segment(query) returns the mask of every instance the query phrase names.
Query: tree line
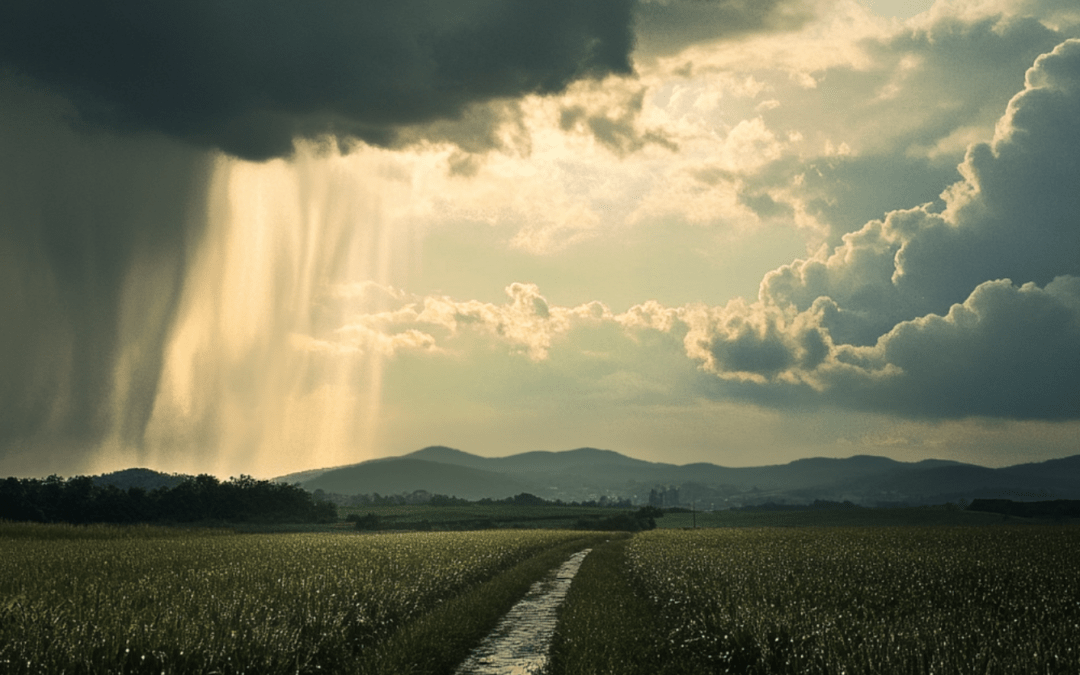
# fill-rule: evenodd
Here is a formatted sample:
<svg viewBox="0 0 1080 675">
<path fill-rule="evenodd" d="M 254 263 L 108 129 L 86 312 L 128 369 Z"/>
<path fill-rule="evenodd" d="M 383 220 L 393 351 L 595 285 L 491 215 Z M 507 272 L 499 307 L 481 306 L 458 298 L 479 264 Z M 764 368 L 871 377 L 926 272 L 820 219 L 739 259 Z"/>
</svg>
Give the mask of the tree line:
<svg viewBox="0 0 1080 675">
<path fill-rule="evenodd" d="M 187 478 L 174 487 L 162 487 L 152 490 L 134 487 L 123 490 L 113 485 L 98 485 L 90 476 L 77 476 L 66 479 L 53 475 L 43 479 L 21 479 L 10 477 L 0 482 L 0 520 L 83 524 L 96 523 L 130 524 L 135 523 L 230 523 L 248 522 L 269 523 L 332 522 L 337 521 L 337 506 L 330 502 L 317 500 L 300 486 L 255 479 L 245 474 L 222 482 L 213 475 L 203 474 Z"/>
<path fill-rule="evenodd" d="M 1029 518 L 1054 518 L 1059 519 L 1080 517 L 1080 500 L 1048 500 L 1029 502 L 1018 502 L 1006 499 L 974 499 L 967 508 L 968 510 L 995 513 L 1007 516 L 1013 516 Z"/>
</svg>

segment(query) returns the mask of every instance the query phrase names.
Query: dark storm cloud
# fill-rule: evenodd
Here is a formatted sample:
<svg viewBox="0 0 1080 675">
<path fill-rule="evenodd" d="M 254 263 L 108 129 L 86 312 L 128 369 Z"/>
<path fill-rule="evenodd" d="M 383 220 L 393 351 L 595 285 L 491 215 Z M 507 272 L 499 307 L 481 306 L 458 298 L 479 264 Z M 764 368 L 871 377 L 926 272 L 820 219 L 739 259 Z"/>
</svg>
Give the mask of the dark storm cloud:
<svg viewBox="0 0 1080 675">
<path fill-rule="evenodd" d="M 8 457 L 48 449 L 54 459 L 70 454 L 65 470 L 102 443 L 138 449 L 153 408 L 164 355 L 188 271 L 187 257 L 198 249 L 205 224 L 212 148 L 254 161 L 292 154 L 294 139 L 334 137 L 344 145 L 355 139 L 385 147 L 446 140 L 473 154 L 499 145 L 518 114 L 515 97 L 561 91 L 574 80 L 630 72 L 632 0 L 312 0 L 303 2 L 263 0 L 11 0 L 0 4 L 0 452 Z"/>
<path fill-rule="evenodd" d="M 42 81 L 74 102 L 85 122 L 113 129 L 150 129 L 203 146 L 214 146 L 244 158 L 259 159 L 290 154 L 294 137 L 351 136 L 376 145 L 394 145 L 402 127 L 458 117 L 476 103 L 528 94 L 556 92 L 582 77 L 630 72 L 632 0 L 312 0 L 304 2 L 252 0 L 166 2 L 162 0 L 9 0 L 0 10 L 0 62 Z"/>
<path fill-rule="evenodd" d="M 731 391 L 763 402 L 822 399 L 857 408 L 880 410 L 916 417 L 996 417 L 1022 419 L 1080 419 L 1080 191 L 1080 40 L 1068 40 L 1039 58 L 1026 74 L 1025 88 L 1010 101 L 992 142 L 972 145 L 959 169 L 964 178 L 943 193 L 944 209 L 927 206 L 895 211 L 851 234 L 830 255 L 795 261 L 765 276 L 758 304 L 733 303 L 691 320 L 686 350 L 708 370 L 733 383 Z"/>
<path fill-rule="evenodd" d="M 799 28 L 815 16 L 815 4 L 804 0 L 641 0 L 635 10 L 635 15 L 640 53 L 649 56 L 666 56 L 676 53 L 690 45 L 732 38 L 754 32 L 792 30 Z"/>
</svg>

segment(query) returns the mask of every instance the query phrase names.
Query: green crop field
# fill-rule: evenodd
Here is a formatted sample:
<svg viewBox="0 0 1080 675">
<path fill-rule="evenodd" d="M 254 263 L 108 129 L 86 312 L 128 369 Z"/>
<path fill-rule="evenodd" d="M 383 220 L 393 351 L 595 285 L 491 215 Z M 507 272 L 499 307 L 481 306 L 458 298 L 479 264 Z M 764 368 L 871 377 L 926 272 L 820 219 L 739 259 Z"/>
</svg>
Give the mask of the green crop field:
<svg viewBox="0 0 1080 675">
<path fill-rule="evenodd" d="M 494 530 L 477 532 L 237 534 L 220 530 L 21 525 L 0 523 L 0 673 L 449 673 L 534 582 L 577 550 L 592 547 L 561 609 L 548 675 L 588 673 L 889 673 L 1080 673 L 1080 528 L 1069 525 L 1002 525 L 990 527 L 747 527 L 689 530 L 661 529 L 633 534 L 546 530 Z"/>
<path fill-rule="evenodd" d="M 441 672 L 462 660 L 470 648 L 536 580 L 571 554 L 609 536 L 562 531 L 504 531 L 459 533 L 242 535 L 154 528 L 89 528 L 0 524 L 0 673 L 352 673 Z"/>
<path fill-rule="evenodd" d="M 1080 528 L 1069 526 L 996 527 L 780 528 L 649 531 L 605 546 L 586 559 L 568 595 L 553 649 L 554 673 L 788 673 L 792 674 L 947 673 L 1080 673 L 1080 582 L 1075 561 L 1080 560 Z"/>
</svg>

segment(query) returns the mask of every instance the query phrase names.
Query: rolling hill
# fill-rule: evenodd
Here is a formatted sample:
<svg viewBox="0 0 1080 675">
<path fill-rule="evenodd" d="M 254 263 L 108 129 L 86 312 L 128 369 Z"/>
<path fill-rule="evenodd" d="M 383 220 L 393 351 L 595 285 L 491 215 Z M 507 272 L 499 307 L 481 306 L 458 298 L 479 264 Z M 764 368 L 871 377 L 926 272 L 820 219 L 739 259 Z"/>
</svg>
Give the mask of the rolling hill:
<svg viewBox="0 0 1080 675">
<path fill-rule="evenodd" d="M 1080 499 L 1080 456 L 995 469 L 952 461 L 934 459 L 908 463 L 877 456 L 860 455 L 847 458 L 808 458 L 781 465 L 731 468 L 708 463 L 681 465 L 643 461 L 608 450 L 584 448 L 559 452 L 538 451 L 493 458 L 482 457 L 448 447 L 432 446 L 400 457 L 384 458 L 347 466 L 288 475 L 274 479 L 342 495 L 410 493 L 419 490 L 474 500 L 484 497 L 501 498 L 527 492 L 549 499 L 580 501 L 609 497 L 629 498 L 643 504 L 653 489 L 668 490 L 668 499 L 681 503 L 697 502 L 717 507 L 769 502 L 808 503 L 817 500 L 848 500 L 859 504 L 896 503 L 920 504 L 978 498 L 1039 499 Z"/>
<path fill-rule="evenodd" d="M 502 498 L 529 491 L 532 487 L 504 474 L 465 466 L 406 457 L 396 459 L 378 460 L 330 470 L 307 480 L 297 481 L 307 490 L 321 489 L 326 492 L 349 495 L 379 493 L 383 495 L 410 493 L 418 490 L 475 500 L 485 497 Z M 293 482 L 285 476 L 278 481 Z"/>
</svg>

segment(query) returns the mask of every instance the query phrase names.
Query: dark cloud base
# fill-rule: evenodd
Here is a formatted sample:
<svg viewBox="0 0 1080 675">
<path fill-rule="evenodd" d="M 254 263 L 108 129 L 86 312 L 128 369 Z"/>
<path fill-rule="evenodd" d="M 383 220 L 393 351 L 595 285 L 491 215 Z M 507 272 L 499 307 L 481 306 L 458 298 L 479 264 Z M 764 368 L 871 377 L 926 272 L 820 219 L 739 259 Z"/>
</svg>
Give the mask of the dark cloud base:
<svg viewBox="0 0 1080 675">
<path fill-rule="evenodd" d="M 291 154 L 293 139 L 334 135 L 380 145 L 395 145 L 403 127 L 460 117 L 473 104 L 527 94 L 559 92 L 575 79 L 630 72 L 632 0 L 402 0 L 390 3 L 375 0 L 290 2 L 281 0 L 194 1 L 174 3 L 152 1 L 12 0 L 0 8 L 0 64 L 18 69 L 74 101 L 83 122 L 116 130 L 153 130 L 203 147 L 216 147 L 240 157 L 255 160 Z"/>
<path fill-rule="evenodd" d="M 690 45 L 731 39 L 757 32 L 773 31 L 778 32 L 797 29 L 814 17 L 816 8 L 813 3 L 805 0 L 756 0 L 750 3 L 743 0 L 642 0 L 635 6 L 635 18 L 639 36 L 639 51 L 646 57 L 673 55 Z"/>
</svg>

